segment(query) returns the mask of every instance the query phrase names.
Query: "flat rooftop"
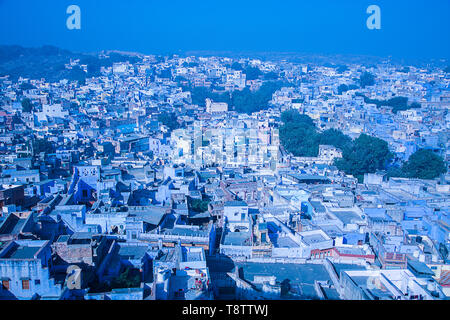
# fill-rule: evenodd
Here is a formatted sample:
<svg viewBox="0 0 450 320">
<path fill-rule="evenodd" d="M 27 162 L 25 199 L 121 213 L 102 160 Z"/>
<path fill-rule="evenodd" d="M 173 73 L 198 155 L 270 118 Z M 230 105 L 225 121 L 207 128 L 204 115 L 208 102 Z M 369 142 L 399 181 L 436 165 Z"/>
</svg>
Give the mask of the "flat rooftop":
<svg viewBox="0 0 450 320">
<path fill-rule="evenodd" d="M 324 206 L 323 206 L 321 202 L 317 201 L 310 201 L 311 204 L 313 208 L 316 212 L 321 213 L 326 212 L 326 210 Z"/>
<path fill-rule="evenodd" d="M 310 235 L 302 236 L 302 240 L 307 244 L 309 245 L 321 242 L 327 240 L 324 236 L 318 233 Z"/>
<path fill-rule="evenodd" d="M 319 299 L 319 298 L 314 288 L 314 281 L 331 281 L 328 273 L 323 265 L 317 264 L 273 263 L 263 263 L 245 262 L 243 263 L 236 263 L 236 268 L 242 268 L 243 277 L 248 281 L 253 282 L 255 276 L 275 276 L 277 282 L 282 283 L 289 283 L 290 290 L 287 294 L 283 296 L 283 299 L 297 299 L 301 298 L 306 299 Z"/>
<path fill-rule="evenodd" d="M 119 256 L 123 259 L 142 259 L 146 253 L 148 248 L 146 247 L 148 246 L 127 245 L 123 246 L 124 245 L 120 245 L 119 252 Z"/>
<path fill-rule="evenodd" d="M 353 223 L 355 221 L 361 220 L 360 216 L 354 212 L 352 211 L 332 211 L 333 214 L 346 225 L 349 224 Z"/>
<path fill-rule="evenodd" d="M 183 253 L 183 261 L 186 262 L 202 261 L 202 255 L 201 251 L 186 251 L 184 252 Z"/>
<path fill-rule="evenodd" d="M 366 270 L 366 268 L 364 266 L 352 264 L 345 264 L 337 263 L 333 263 L 333 266 L 339 278 L 340 276 L 341 271 L 360 270 Z"/>
<path fill-rule="evenodd" d="M 363 255 L 367 254 L 365 252 L 362 248 L 356 247 L 336 247 L 336 248 L 340 253 L 345 254 L 359 255 Z"/>
<path fill-rule="evenodd" d="M 184 227 L 174 226 L 176 227 L 170 229 L 166 228 L 162 230 L 161 234 L 170 235 L 182 236 L 191 237 L 209 237 L 209 230 L 206 229 L 192 228 L 189 226 L 182 226 Z"/>
<path fill-rule="evenodd" d="M 287 237 L 282 237 L 278 238 L 274 244 L 275 244 L 275 247 L 284 248 L 294 248 L 299 247 L 299 244 L 292 240 L 291 238 Z"/>
<path fill-rule="evenodd" d="M 25 218 L 20 218 L 13 214 L 12 214 L 4 221 L 3 225 L 0 225 L 0 234 L 7 235 L 5 234 L 10 234 L 15 235 L 19 233 L 24 225 L 27 219 Z"/>
<path fill-rule="evenodd" d="M 34 258 L 37 253 L 41 248 L 40 246 L 35 246 L 37 247 L 31 246 L 17 246 L 17 247 L 10 250 L 2 257 L 0 258 L 7 259 L 34 259 Z"/>
<path fill-rule="evenodd" d="M 223 245 L 242 246 L 250 246 L 251 244 L 251 234 L 247 232 L 229 232 L 224 234 L 222 243 Z"/>
</svg>

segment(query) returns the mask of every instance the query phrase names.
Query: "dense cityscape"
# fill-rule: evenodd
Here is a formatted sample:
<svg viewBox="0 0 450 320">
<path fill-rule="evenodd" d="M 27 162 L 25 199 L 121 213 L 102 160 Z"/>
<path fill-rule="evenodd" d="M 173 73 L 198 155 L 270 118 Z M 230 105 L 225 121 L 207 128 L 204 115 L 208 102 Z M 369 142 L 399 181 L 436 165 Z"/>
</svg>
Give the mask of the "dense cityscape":
<svg viewBox="0 0 450 320">
<path fill-rule="evenodd" d="M 0 299 L 67 300 L 71 299 L 104 300 L 446 300 L 450 295 L 450 177 L 448 173 L 450 114 L 450 68 L 434 64 L 414 65 L 396 63 L 386 58 L 373 62 L 293 61 L 285 57 L 270 59 L 213 55 L 152 55 L 107 51 L 96 54 L 77 54 L 53 47 L 31 48 L 4 46 L 0 48 Z"/>
</svg>

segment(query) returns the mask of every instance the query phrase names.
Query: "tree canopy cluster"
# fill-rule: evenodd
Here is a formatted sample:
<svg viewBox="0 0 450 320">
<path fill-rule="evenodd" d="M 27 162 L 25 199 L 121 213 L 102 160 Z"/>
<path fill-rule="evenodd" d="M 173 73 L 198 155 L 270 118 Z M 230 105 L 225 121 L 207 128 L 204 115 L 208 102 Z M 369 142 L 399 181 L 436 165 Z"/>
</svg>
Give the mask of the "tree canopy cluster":
<svg viewBox="0 0 450 320">
<path fill-rule="evenodd" d="M 235 61 L 231 64 L 230 68 L 233 70 L 240 71 L 246 75 L 246 80 L 254 80 L 262 77 L 263 79 L 268 80 L 276 80 L 280 77 L 277 73 L 272 71 L 268 72 L 263 72 L 257 67 L 246 65 L 243 66 L 241 63 Z"/>
<path fill-rule="evenodd" d="M 230 105 L 234 107 L 234 110 L 240 113 L 244 113 L 251 114 L 251 113 L 266 109 L 269 107 L 269 102 L 272 98 L 272 94 L 283 87 L 287 86 L 287 84 L 282 82 L 267 81 L 256 91 L 253 92 L 247 87 L 241 91 L 236 90 L 232 93 L 231 98 Z"/>
<path fill-rule="evenodd" d="M 32 89 L 36 89 L 37 88 L 33 85 L 27 82 L 23 82 L 25 83 L 21 83 L 20 86 L 20 90 L 24 90 L 24 91 Z"/>
<path fill-rule="evenodd" d="M 319 145 L 323 144 L 327 145 L 331 145 L 341 149 L 343 153 L 343 158 L 335 160 L 335 165 L 341 170 L 356 177 L 361 181 L 365 173 L 372 173 L 378 170 L 385 169 L 387 165 L 393 157 L 389 149 L 388 145 L 384 140 L 363 134 L 354 140 L 340 131 L 332 128 L 322 132 L 318 131 L 312 119 L 306 115 L 301 114 L 295 110 L 289 110 L 282 113 L 281 119 L 283 123 L 280 129 L 280 141 L 285 148 L 295 156 L 305 156 L 314 157 L 318 155 Z"/>
<path fill-rule="evenodd" d="M 24 98 L 23 100 L 22 98 L 21 104 L 22 108 L 22 112 L 26 112 L 29 113 L 33 110 L 33 106 L 31 100 L 28 98 Z"/>
<path fill-rule="evenodd" d="M 313 120 L 308 116 L 300 113 L 296 110 L 289 110 L 282 113 L 281 120 L 283 124 L 280 128 L 280 141 L 287 151 L 292 153 L 294 156 L 313 157 L 317 156 L 319 147 L 321 144 L 334 146 L 342 150 L 342 158 L 334 160 L 338 169 L 357 178 L 361 183 L 365 173 L 375 173 L 377 170 L 385 170 L 393 158 L 393 154 L 390 151 L 387 142 L 381 139 L 364 134 L 361 134 L 357 139 L 353 140 L 350 137 L 335 129 L 329 129 L 320 133 L 316 127 Z M 391 167 L 388 171 L 388 176 L 425 179 L 433 179 L 448 171 L 445 161 L 439 156 L 432 151 L 427 149 L 420 149 L 410 156 L 407 162 L 404 163 L 401 168 L 395 167 Z"/>
<path fill-rule="evenodd" d="M 160 70 L 158 75 L 160 78 L 171 79 L 172 77 L 172 73 L 171 69 L 167 68 L 169 69 L 164 69 Z"/>
<path fill-rule="evenodd" d="M 55 148 L 52 142 L 48 140 L 44 139 L 34 138 L 32 140 L 32 144 L 33 154 L 36 155 L 42 152 L 49 153 L 53 153 L 55 152 Z"/>
<path fill-rule="evenodd" d="M 134 63 L 140 60 L 138 57 L 124 55 L 119 53 L 111 52 L 108 58 L 99 58 L 98 56 L 85 54 L 78 54 L 51 46 L 44 46 L 37 48 L 24 48 L 20 46 L 0 46 L 0 75 L 9 75 L 14 82 L 20 77 L 24 77 L 32 79 L 38 79 L 45 78 L 47 81 L 54 82 L 65 79 L 84 82 L 86 78 L 99 76 L 101 67 L 109 67 L 116 62 L 123 62 L 127 61 Z M 73 60 L 79 59 L 81 65 L 87 65 L 87 73 L 78 66 L 75 66 L 70 69 L 66 69 L 65 65 L 69 63 L 71 58 Z"/>
<path fill-rule="evenodd" d="M 141 280 L 141 275 L 139 270 L 134 268 L 126 268 L 119 276 L 111 280 L 111 288 L 132 288 L 139 287 Z"/>
<path fill-rule="evenodd" d="M 345 65 L 339 65 L 336 67 L 336 71 L 339 73 L 342 73 L 350 69 Z"/>
<path fill-rule="evenodd" d="M 357 93 L 358 96 L 362 96 L 364 98 L 364 102 L 368 104 L 375 104 L 378 108 L 382 106 L 387 106 L 392 108 L 392 113 L 397 113 L 398 111 L 402 111 L 415 108 L 421 108 L 421 104 L 416 102 L 414 102 L 410 104 L 408 104 L 408 98 L 406 97 L 400 96 L 391 98 L 386 100 L 372 99 L 369 98 L 359 93 Z"/>
<path fill-rule="evenodd" d="M 361 88 L 365 88 L 367 86 L 371 86 L 375 84 L 375 76 L 372 74 L 368 72 L 363 72 L 361 75 L 359 80 Z"/>
<path fill-rule="evenodd" d="M 351 138 L 345 135 L 341 131 L 334 129 L 330 129 L 319 133 L 313 121 L 309 116 L 300 113 L 296 110 L 289 110 L 282 113 L 281 120 L 283 124 L 280 128 L 280 139 L 282 144 L 288 152 L 291 152 L 294 156 L 313 157 L 318 156 L 319 144 L 332 145 L 338 148 L 343 149 L 348 148 L 352 142 Z"/>
<path fill-rule="evenodd" d="M 240 71 L 244 70 L 243 66 L 238 62 L 233 62 L 230 67 L 233 70 Z"/>
<path fill-rule="evenodd" d="M 350 90 L 353 90 L 358 88 L 359 87 L 353 84 L 348 85 L 344 84 L 342 84 L 338 86 L 338 94 L 341 95 L 341 94 Z"/>
<path fill-rule="evenodd" d="M 208 209 L 209 200 L 205 200 L 188 197 L 188 208 L 193 211 L 198 212 L 206 212 Z"/>
<path fill-rule="evenodd" d="M 275 81 L 268 81 L 263 83 L 261 87 L 256 91 L 252 91 L 247 87 L 242 90 L 236 90 L 230 93 L 226 92 L 222 93 L 215 92 L 208 88 L 204 87 L 184 88 L 191 92 L 192 103 L 203 106 L 205 105 L 205 99 L 208 98 L 216 102 L 225 102 L 237 112 L 251 114 L 251 113 L 266 109 L 269 107 L 269 102 L 272 98 L 273 93 L 281 88 L 290 85 L 283 82 Z"/>
<path fill-rule="evenodd" d="M 350 174 L 357 178 L 361 183 L 365 173 L 373 173 L 379 170 L 385 169 L 388 163 L 392 160 L 393 156 L 389 149 L 387 142 L 381 139 L 364 134 L 361 134 L 357 139 L 353 140 L 350 148 L 345 148 L 343 151 L 343 157 L 339 159 L 335 159 L 335 164 L 339 170 L 343 170 L 346 174 Z"/>
<path fill-rule="evenodd" d="M 280 77 L 279 76 L 276 72 L 270 71 L 271 72 L 264 73 L 264 79 L 267 80 L 276 80 Z"/>
<path fill-rule="evenodd" d="M 248 66 L 243 72 L 246 76 L 246 80 L 255 80 L 259 78 L 263 73 L 262 72 L 259 68 L 250 66 Z"/>
<path fill-rule="evenodd" d="M 432 151 L 428 149 L 420 149 L 409 157 L 408 161 L 403 164 L 401 168 L 395 168 L 388 171 L 388 176 L 399 177 L 411 178 L 428 179 L 433 179 L 440 176 L 442 174 L 447 172 L 447 168 L 444 160 L 439 156 Z"/>
<path fill-rule="evenodd" d="M 167 112 L 163 112 L 158 115 L 158 121 L 162 123 L 164 125 L 168 127 L 171 131 L 175 129 L 179 128 L 179 123 L 178 123 L 176 114 L 171 112 L 172 113 Z"/>
</svg>

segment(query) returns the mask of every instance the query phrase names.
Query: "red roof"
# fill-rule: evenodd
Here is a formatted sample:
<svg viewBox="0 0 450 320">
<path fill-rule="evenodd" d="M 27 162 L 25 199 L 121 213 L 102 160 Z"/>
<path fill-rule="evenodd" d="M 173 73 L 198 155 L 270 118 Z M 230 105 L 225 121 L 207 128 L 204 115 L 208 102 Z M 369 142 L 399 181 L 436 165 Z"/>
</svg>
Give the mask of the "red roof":
<svg viewBox="0 0 450 320">
<path fill-rule="evenodd" d="M 441 276 L 439 281 L 440 285 L 446 287 L 450 287 L 450 270 L 446 270 L 441 272 Z"/>
</svg>

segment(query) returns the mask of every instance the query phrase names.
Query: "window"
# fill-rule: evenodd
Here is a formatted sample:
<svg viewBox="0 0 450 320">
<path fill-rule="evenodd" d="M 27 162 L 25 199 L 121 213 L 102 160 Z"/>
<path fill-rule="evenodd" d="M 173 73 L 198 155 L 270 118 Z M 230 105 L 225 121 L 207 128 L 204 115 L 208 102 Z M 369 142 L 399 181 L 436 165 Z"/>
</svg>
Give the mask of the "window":
<svg viewBox="0 0 450 320">
<path fill-rule="evenodd" d="M 261 235 L 261 242 L 266 242 L 266 234 L 264 233 L 262 234 Z"/>
<path fill-rule="evenodd" d="M 82 190 L 82 194 L 83 198 L 86 198 L 88 194 L 87 191 L 88 190 Z"/>
<path fill-rule="evenodd" d="M 38 279 L 35 280 L 35 285 L 40 285 L 40 280 Z"/>
<path fill-rule="evenodd" d="M 9 282 L 8 280 L 3 280 L 2 283 L 2 288 L 6 290 L 9 290 L 10 287 Z"/>
<path fill-rule="evenodd" d="M 22 280 L 22 289 L 24 290 L 28 290 L 30 289 L 29 280 Z"/>
</svg>

